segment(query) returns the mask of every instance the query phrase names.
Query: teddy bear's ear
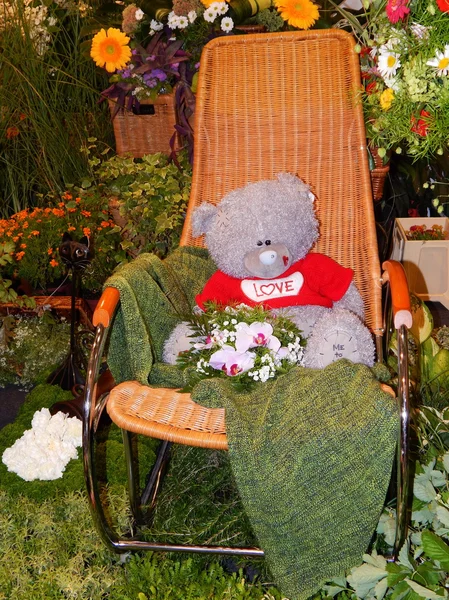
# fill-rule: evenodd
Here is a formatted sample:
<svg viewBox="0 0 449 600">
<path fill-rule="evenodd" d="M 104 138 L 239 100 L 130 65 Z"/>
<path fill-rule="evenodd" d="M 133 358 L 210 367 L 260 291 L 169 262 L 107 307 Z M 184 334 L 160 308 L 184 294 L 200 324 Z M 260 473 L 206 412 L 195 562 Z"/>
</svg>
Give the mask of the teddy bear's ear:
<svg viewBox="0 0 449 600">
<path fill-rule="evenodd" d="M 283 185 L 290 193 L 295 194 L 299 194 L 303 195 L 304 199 L 307 198 L 313 203 L 315 199 L 314 194 L 310 191 L 310 187 L 295 175 L 288 173 L 280 173 L 276 175 L 279 183 Z"/>
<path fill-rule="evenodd" d="M 217 207 L 207 202 L 203 202 L 198 208 L 193 211 L 191 224 L 192 226 L 192 233 L 194 237 L 197 237 L 204 233 L 207 233 L 211 228 L 213 222 L 216 216 L 218 211 Z"/>
</svg>

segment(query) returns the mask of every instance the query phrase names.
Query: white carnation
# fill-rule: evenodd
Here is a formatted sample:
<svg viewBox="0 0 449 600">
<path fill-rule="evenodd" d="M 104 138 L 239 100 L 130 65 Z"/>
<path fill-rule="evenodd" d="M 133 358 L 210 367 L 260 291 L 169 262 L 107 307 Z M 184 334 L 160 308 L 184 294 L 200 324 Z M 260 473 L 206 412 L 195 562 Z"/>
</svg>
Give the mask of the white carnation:
<svg viewBox="0 0 449 600">
<path fill-rule="evenodd" d="M 75 417 L 69 417 L 61 411 L 52 416 L 48 409 L 43 408 L 35 413 L 32 420 L 32 428 L 28 430 L 9 448 L 4 451 L 2 458 L 3 463 L 7 466 L 8 470 L 15 473 L 26 481 L 41 480 L 53 480 L 61 477 L 69 461 L 77 456 L 77 449 L 82 443 L 82 422 Z"/>
</svg>

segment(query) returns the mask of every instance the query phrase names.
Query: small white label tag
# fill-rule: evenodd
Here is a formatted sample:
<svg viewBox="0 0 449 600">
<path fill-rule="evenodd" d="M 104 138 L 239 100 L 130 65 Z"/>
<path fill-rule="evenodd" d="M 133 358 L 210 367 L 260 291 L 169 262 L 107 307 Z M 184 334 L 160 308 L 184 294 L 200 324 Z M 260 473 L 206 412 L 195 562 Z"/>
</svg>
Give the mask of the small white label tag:
<svg viewBox="0 0 449 600">
<path fill-rule="evenodd" d="M 241 281 L 241 290 L 250 300 L 257 302 L 261 302 L 272 299 L 297 295 L 302 287 L 305 279 L 301 273 L 297 272 L 288 277 L 269 280 L 254 280 L 246 279 Z"/>
</svg>

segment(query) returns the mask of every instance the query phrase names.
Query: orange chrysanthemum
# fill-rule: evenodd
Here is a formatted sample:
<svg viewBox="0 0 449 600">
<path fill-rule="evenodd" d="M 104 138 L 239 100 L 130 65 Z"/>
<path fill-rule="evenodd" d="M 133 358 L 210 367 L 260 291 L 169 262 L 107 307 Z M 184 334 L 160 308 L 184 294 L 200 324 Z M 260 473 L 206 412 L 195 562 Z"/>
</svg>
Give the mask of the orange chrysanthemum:
<svg viewBox="0 0 449 600">
<path fill-rule="evenodd" d="M 20 261 L 23 257 L 26 254 L 24 253 L 26 252 L 22 251 L 17 253 L 16 254 L 15 256 L 17 261 Z"/>
<path fill-rule="evenodd" d="M 86 227 L 85 228 L 84 226 L 83 231 L 84 236 L 89 237 L 91 235 L 91 231 L 90 228 Z"/>
<path fill-rule="evenodd" d="M 313 26 L 319 17 L 318 7 L 310 0 L 275 0 L 275 5 L 282 18 L 295 28 L 306 30 Z"/>
<path fill-rule="evenodd" d="M 103 29 L 95 35 L 92 41 L 91 51 L 90 55 L 98 66 L 106 68 L 107 71 L 111 73 L 117 69 L 124 68 L 131 59 L 131 50 L 128 45 L 130 38 L 116 28 L 109 28 L 107 31 Z"/>
<path fill-rule="evenodd" d="M 52 259 L 49 264 L 50 264 L 50 266 L 54 267 L 58 266 L 59 263 L 54 259 Z"/>
</svg>

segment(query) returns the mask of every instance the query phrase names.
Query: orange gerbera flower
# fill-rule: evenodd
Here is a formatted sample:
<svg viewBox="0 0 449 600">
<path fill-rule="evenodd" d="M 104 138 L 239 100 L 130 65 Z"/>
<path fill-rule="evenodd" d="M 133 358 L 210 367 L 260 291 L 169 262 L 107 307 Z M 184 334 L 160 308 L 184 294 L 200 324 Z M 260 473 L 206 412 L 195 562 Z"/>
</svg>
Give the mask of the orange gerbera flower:
<svg viewBox="0 0 449 600">
<path fill-rule="evenodd" d="M 131 59 L 131 50 L 128 45 L 130 38 L 116 28 L 102 29 L 96 34 L 92 41 L 91 51 L 90 55 L 98 66 L 106 68 L 108 72 L 112 73 L 117 69 L 124 68 Z"/>
<path fill-rule="evenodd" d="M 306 30 L 313 26 L 319 17 L 318 7 L 310 0 L 275 0 L 275 5 L 282 18 L 295 28 Z"/>
</svg>

